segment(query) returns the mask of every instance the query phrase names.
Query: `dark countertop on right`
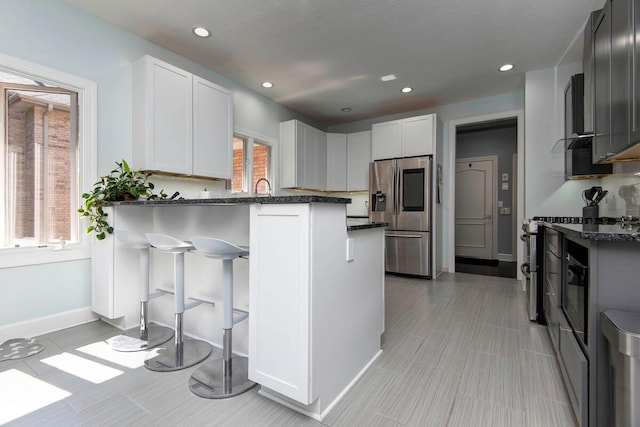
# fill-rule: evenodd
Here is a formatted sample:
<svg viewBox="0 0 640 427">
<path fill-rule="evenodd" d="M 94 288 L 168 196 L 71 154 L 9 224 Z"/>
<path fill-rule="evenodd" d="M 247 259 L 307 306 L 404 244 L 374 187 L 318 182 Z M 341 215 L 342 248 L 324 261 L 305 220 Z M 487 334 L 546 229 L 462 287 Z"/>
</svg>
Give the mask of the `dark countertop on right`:
<svg viewBox="0 0 640 427">
<path fill-rule="evenodd" d="M 600 241 L 621 242 L 640 242 L 640 226 L 636 225 L 618 224 L 607 225 L 585 224 L 553 224 L 545 222 L 543 226 L 554 229 L 567 235 L 588 240 Z"/>
<path fill-rule="evenodd" d="M 352 231 L 368 229 L 375 228 L 383 228 L 388 226 L 388 223 L 381 223 L 371 222 L 368 217 L 361 217 L 347 216 L 347 222 L 346 220 L 347 227 L 347 231 Z"/>
</svg>

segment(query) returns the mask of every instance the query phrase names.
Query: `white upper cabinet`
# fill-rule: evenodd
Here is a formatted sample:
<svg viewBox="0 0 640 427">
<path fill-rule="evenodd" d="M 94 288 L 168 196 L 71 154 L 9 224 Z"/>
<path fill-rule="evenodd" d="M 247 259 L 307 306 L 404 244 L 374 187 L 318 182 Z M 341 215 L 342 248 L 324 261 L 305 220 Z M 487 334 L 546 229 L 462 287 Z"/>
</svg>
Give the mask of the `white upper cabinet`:
<svg viewBox="0 0 640 427">
<path fill-rule="evenodd" d="M 132 70 L 133 92 L 133 167 L 148 170 L 178 174 L 229 179 L 232 173 L 232 103 L 230 91 L 150 56 L 144 56 L 133 63 Z"/>
<path fill-rule="evenodd" d="M 326 189 L 330 191 L 363 191 L 368 190 L 368 175 L 369 163 L 371 160 L 371 131 L 360 132 L 347 134 L 337 133 L 327 133 L 327 184 Z"/>
<path fill-rule="evenodd" d="M 371 160 L 371 131 L 361 131 L 363 132 L 352 133 L 347 135 L 347 153 L 347 191 L 364 191 L 369 189 L 369 164 Z"/>
<path fill-rule="evenodd" d="M 326 189 L 327 148 L 327 138 L 326 133 L 305 124 L 306 140 L 305 153 L 305 163 L 307 184 L 307 188 L 319 190 Z"/>
<path fill-rule="evenodd" d="M 194 75 L 193 86 L 194 105 L 193 110 L 193 175 L 230 179 L 232 175 L 232 162 L 233 116 L 231 94 L 228 90 Z"/>
<path fill-rule="evenodd" d="M 324 190 L 326 186 L 327 144 L 327 137 L 325 133 L 297 120 L 292 120 L 280 123 L 280 188 L 300 188 L 318 190 Z"/>
<path fill-rule="evenodd" d="M 374 124 L 372 127 L 372 156 L 373 160 L 433 154 L 433 145 L 435 138 L 434 114 L 420 116 L 381 123 Z"/>
<path fill-rule="evenodd" d="M 402 157 L 433 154 L 434 128 L 434 115 L 425 115 L 402 120 Z"/>
<path fill-rule="evenodd" d="M 402 156 L 401 147 L 401 136 L 402 138 L 401 120 L 395 120 L 395 121 L 373 124 L 372 129 L 372 156 L 373 160 L 401 157 Z"/>
<path fill-rule="evenodd" d="M 327 182 L 326 189 L 336 191 L 347 191 L 347 177 L 348 173 L 347 162 L 347 135 L 339 133 L 327 133 Z"/>
</svg>

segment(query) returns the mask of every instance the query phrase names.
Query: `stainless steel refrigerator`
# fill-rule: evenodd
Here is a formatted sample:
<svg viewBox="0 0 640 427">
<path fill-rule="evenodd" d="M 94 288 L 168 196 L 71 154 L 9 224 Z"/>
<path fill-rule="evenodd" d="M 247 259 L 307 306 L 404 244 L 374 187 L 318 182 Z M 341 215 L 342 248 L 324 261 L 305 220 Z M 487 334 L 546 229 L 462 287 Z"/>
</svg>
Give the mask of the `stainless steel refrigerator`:
<svg viewBox="0 0 640 427">
<path fill-rule="evenodd" d="M 385 238 L 385 271 L 390 272 L 432 278 L 431 252 L 431 233 L 432 225 L 431 200 L 432 160 L 431 156 L 424 156 L 371 162 L 369 177 L 369 216 L 372 221 L 388 223 Z"/>
</svg>

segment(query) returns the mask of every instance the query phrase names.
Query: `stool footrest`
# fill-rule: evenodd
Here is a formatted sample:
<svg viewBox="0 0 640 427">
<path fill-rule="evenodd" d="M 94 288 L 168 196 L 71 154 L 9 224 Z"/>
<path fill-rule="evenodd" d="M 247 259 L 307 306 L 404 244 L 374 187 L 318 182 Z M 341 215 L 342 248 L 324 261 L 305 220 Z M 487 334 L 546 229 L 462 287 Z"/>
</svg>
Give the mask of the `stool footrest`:
<svg viewBox="0 0 640 427">
<path fill-rule="evenodd" d="M 249 314 L 247 311 L 245 311 L 238 309 L 233 309 L 233 323 L 234 325 L 248 318 Z"/>
<path fill-rule="evenodd" d="M 150 300 L 159 297 L 169 294 L 171 294 L 174 292 L 171 292 L 163 290 L 156 289 L 156 292 L 150 293 L 148 297 L 149 299 Z"/>
<path fill-rule="evenodd" d="M 213 306 L 215 306 L 215 302 L 206 300 L 199 298 L 194 297 L 190 297 L 189 296 L 188 301 L 185 305 L 185 310 L 195 307 L 201 304 L 207 304 Z"/>
</svg>

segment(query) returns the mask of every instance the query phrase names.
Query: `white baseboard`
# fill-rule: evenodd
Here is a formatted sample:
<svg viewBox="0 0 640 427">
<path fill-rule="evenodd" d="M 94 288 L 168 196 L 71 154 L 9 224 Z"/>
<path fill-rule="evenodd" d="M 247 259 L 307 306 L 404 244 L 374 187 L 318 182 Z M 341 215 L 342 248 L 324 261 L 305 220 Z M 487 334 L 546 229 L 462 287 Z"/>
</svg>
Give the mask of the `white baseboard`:
<svg viewBox="0 0 640 427">
<path fill-rule="evenodd" d="M 514 262 L 515 260 L 513 254 L 504 254 L 498 253 L 498 260 L 502 262 Z"/>
<path fill-rule="evenodd" d="M 0 326 L 0 343 L 13 338 L 22 338 L 33 337 L 49 333 L 70 327 L 90 322 L 98 319 L 97 315 L 88 307 L 80 309 L 74 310 L 7 325 Z"/>
<path fill-rule="evenodd" d="M 294 401 L 289 398 L 262 386 L 258 392 L 261 395 L 311 418 L 320 422 L 333 409 L 369 368 L 383 352 L 383 350 L 379 350 L 373 357 L 361 370 L 343 390 L 327 407 L 324 411 L 320 412 L 318 405 L 318 399 L 310 405 L 304 405 Z"/>
</svg>

